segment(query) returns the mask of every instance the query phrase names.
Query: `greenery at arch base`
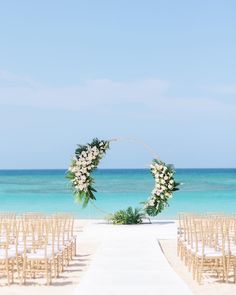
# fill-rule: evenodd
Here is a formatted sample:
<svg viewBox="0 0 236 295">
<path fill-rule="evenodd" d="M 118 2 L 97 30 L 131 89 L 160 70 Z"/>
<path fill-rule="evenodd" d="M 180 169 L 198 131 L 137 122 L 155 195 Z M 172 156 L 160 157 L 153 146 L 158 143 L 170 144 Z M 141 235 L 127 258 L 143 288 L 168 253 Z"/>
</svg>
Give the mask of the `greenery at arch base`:
<svg viewBox="0 0 236 295">
<path fill-rule="evenodd" d="M 74 196 L 76 202 L 80 203 L 84 207 L 86 207 L 90 201 L 97 200 L 94 194 L 97 190 L 93 187 L 94 183 L 94 179 L 92 173 L 98 166 L 100 161 L 110 147 L 110 141 L 102 140 L 95 138 L 92 142 L 85 145 L 79 145 L 75 151 L 75 155 L 72 159 L 71 164 L 67 172 L 67 176 L 70 180 L 71 186 Z M 142 213 L 139 209 L 133 210 L 134 215 L 140 214 L 140 218 L 144 214 L 151 216 L 155 216 L 164 210 L 173 194 L 173 192 L 178 190 L 179 183 L 175 181 L 174 177 L 175 171 L 173 165 L 169 165 L 158 159 L 154 159 L 149 167 L 154 180 L 154 187 L 148 199 L 141 204 L 143 204 Z M 131 209 L 123 210 L 119 210 L 120 216 L 123 214 L 125 217 L 122 219 L 129 218 L 125 215 L 132 215 Z M 116 223 L 123 223 L 121 222 L 113 222 Z M 141 220 L 138 217 L 137 220 Z"/>
</svg>

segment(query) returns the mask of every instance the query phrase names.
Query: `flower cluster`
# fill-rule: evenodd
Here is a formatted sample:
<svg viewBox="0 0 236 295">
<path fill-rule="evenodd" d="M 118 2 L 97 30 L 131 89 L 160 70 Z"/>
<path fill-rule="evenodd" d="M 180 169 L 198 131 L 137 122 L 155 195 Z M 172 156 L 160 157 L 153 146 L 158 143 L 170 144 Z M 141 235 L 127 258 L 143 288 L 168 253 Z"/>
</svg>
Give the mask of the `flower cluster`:
<svg viewBox="0 0 236 295">
<path fill-rule="evenodd" d="M 92 186 L 94 181 L 91 174 L 97 167 L 100 161 L 106 152 L 109 147 L 109 141 L 94 139 L 91 144 L 84 145 L 80 145 L 76 150 L 70 166 L 67 172 L 67 178 L 70 179 L 74 195 L 77 202 L 83 202 L 83 207 L 87 207 L 86 206 L 90 200 L 96 199 L 94 195 L 95 190 Z"/>
<path fill-rule="evenodd" d="M 174 191 L 178 190 L 178 187 L 179 183 L 175 182 L 174 177 L 174 173 L 175 173 L 174 169 L 172 165 L 167 165 L 163 162 L 159 160 L 155 159 L 154 159 L 151 165 L 150 164 L 151 172 L 155 180 L 155 186 L 148 201 L 145 202 L 145 204 L 144 208 L 147 214 L 151 216 L 155 216 L 159 213 L 167 206 L 168 206 L 168 201 L 172 196 L 173 191 Z"/>
</svg>

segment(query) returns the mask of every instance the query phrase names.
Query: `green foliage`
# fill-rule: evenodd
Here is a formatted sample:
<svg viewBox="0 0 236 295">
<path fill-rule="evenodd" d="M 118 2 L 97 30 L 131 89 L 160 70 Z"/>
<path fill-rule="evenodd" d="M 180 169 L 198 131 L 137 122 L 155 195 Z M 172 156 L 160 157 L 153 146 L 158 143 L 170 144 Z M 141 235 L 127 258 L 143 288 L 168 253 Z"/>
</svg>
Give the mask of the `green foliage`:
<svg viewBox="0 0 236 295">
<path fill-rule="evenodd" d="M 100 140 L 95 137 L 92 142 L 85 145 L 78 145 L 70 166 L 67 172 L 66 176 L 70 181 L 71 186 L 76 202 L 81 204 L 85 208 L 90 201 L 96 200 L 95 193 L 93 173 L 97 168 L 101 159 L 109 148 L 111 141 Z M 168 202 L 171 197 L 173 192 L 178 190 L 179 183 L 175 182 L 174 177 L 174 165 L 166 164 L 158 159 L 154 159 L 151 165 L 151 172 L 155 182 L 155 186 L 148 200 L 143 203 L 144 206 L 143 211 L 150 216 L 155 216 L 165 209 L 164 208 L 168 206 Z M 109 218 L 113 223 L 120 224 L 134 224 L 141 223 L 142 214 L 139 209 L 133 209 L 130 207 L 127 209 L 118 211 Z"/>
<path fill-rule="evenodd" d="M 78 146 L 75 152 L 75 157 L 73 157 L 71 164 L 66 174 L 66 176 L 70 181 L 76 204 L 77 203 L 82 204 L 83 208 L 87 206 L 90 200 L 96 200 L 94 193 L 97 191 L 93 188 L 94 180 L 92 176 L 93 171 L 97 170 L 99 163 L 103 156 L 109 148 L 109 141 L 101 140 L 94 138 L 92 142 L 85 145 L 78 145 Z M 93 152 L 91 151 L 94 147 L 99 153 L 94 156 Z M 81 161 L 83 162 L 81 165 Z"/>
<path fill-rule="evenodd" d="M 160 202 L 158 206 L 157 207 L 153 206 L 148 206 L 145 208 L 145 212 L 146 212 L 148 216 L 150 216 L 154 217 L 163 211 L 165 207 L 169 206 L 170 205 L 166 202 L 168 201 L 164 202 Z"/>
<path fill-rule="evenodd" d="M 142 214 L 141 210 L 142 209 L 129 207 L 125 210 L 120 210 L 111 215 L 108 219 L 110 221 L 114 224 L 141 224 L 142 222 L 143 212 Z"/>
<path fill-rule="evenodd" d="M 165 207 L 169 206 L 168 201 L 172 196 L 173 192 L 179 190 L 178 186 L 181 185 L 176 182 L 174 178 L 175 171 L 173 165 L 164 163 L 164 162 L 158 159 L 154 159 L 151 165 L 151 173 L 154 178 L 155 182 L 155 186 L 150 197 L 144 204 L 144 209 L 145 213 L 149 216 L 156 216 L 165 209 Z"/>
</svg>

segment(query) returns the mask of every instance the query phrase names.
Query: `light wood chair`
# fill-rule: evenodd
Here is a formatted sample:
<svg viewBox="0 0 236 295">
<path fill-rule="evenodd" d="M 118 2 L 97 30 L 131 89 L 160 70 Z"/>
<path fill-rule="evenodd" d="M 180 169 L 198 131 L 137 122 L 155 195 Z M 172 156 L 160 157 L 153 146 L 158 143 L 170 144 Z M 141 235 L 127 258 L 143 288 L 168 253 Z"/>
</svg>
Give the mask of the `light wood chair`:
<svg viewBox="0 0 236 295">
<path fill-rule="evenodd" d="M 17 253 L 13 251 L 13 250 L 9 248 L 10 244 L 10 228 L 9 223 L 2 221 L 0 224 L 0 238 L 1 236 L 0 245 L 0 273 L 1 273 L 6 276 L 7 280 L 7 284 L 9 285 L 14 282 L 14 268 L 15 262 L 17 258 Z"/>
<path fill-rule="evenodd" d="M 32 250 L 29 254 L 27 251 L 27 227 L 26 229 L 24 238 L 25 244 L 24 258 L 23 267 L 23 282 L 25 283 L 28 276 L 31 278 L 35 278 L 36 276 L 41 274 L 46 276 L 46 285 L 50 285 L 52 281 L 52 263 L 54 258 L 53 255 L 52 249 L 48 244 L 49 226 L 48 221 L 44 220 L 40 220 L 40 229 L 44 234 L 44 239 L 45 240 L 41 241 L 41 244 L 39 249 L 38 246 L 32 245 Z M 34 238 L 33 241 L 34 243 Z"/>
<path fill-rule="evenodd" d="M 33 279 L 40 276 L 45 276 L 47 285 L 51 284 L 52 278 L 57 278 L 64 269 L 69 266 L 70 262 L 76 254 L 76 238 L 74 235 L 74 217 L 69 214 L 59 214 L 47 216 L 37 212 L 33 212 L 17 216 L 13 213 L 8 213 L 0 214 L 0 273 L 6 276 L 8 285 L 14 282 L 14 276 L 16 272 L 20 284 L 25 283 L 29 279 Z"/>
</svg>

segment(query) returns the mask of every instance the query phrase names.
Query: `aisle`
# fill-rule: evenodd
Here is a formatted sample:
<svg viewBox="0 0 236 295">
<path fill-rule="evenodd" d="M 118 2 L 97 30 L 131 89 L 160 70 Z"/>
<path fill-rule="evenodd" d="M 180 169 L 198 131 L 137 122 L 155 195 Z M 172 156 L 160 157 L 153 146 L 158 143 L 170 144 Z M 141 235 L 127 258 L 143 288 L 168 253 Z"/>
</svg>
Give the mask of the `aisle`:
<svg viewBox="0 0 236 295">
<path fill-rule="evenodd" d="M 90 226 L 90 235 L 97 239 L 101 239 L 101 245 L 88 271 L 82 280 L 80 284 L 75 290 L 74 295 L 124 295 L 128 294 L 143 295 L 155 295 L 159 294 L 172 295 L 176 293 L 183 295 L 188 295 L 192 294 L 185 284 L 176 274 L 172 269 L 164 256 L 158 243 L 158 239 L 175 238 L 176 232 L 176 225 L 173 223 L 159 223 L 151 225 L 115 226 L 111 225 L 99 224 Z"/>
</svg>

